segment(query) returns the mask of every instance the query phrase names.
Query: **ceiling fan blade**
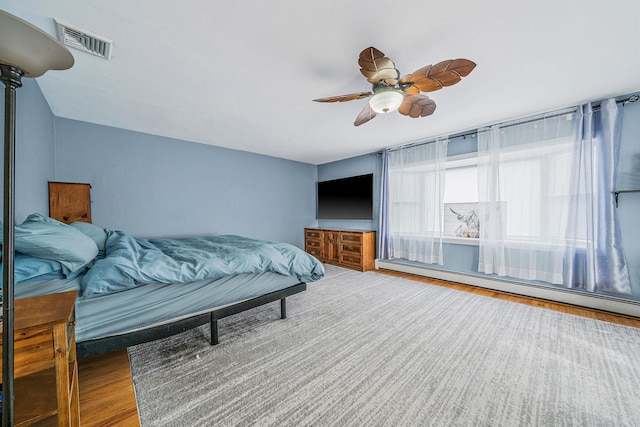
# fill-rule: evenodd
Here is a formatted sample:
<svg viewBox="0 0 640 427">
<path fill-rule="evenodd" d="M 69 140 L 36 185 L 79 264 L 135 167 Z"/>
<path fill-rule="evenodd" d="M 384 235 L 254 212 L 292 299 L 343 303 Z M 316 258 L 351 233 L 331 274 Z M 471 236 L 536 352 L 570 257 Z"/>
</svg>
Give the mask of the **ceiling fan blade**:
<svg viewBox="0 0 640 427">
<path fill-rule="evenodd" d="M 358 63 L 361 68 L 361 72 L 367 79 L 371 83 L 375 85 L 384 80 L 388 84 L 392 86 L 398 82 L 399 72 L 395 67 L 394 63 L 380 51 L 373 47 L 370 47 L 365 49 L 360 53 Z"/>
<path fill-rule="evenodd" d="M 354 126 L 358 126 L 365 123 L 374 118 L 377 114 L 373 111 L 368 103 L 367 103 L 354 122 Z"/>
<path fill-rule="evenodd" d="M 418 94 L 419 95 L 405 95 L 403 103 L 400 106 L 398 110 L 399 113 L 413 118 L 424 117 L 432 114 L 436 108 L 435 102 L 427 96 Z"/>
<path fill-rule="evenodd" d="M 458 73 L 461 77 L 465 77 L 469 75 L 476 65 L 477 64 L 472 61 L 462 58 L 458 58 L 453 60 L 452 61 L 448 68 L 449 70 L 453 70 Z"/>
<path fill-rule="evenodd" d="M 457 59 L 443 61 L 434 65 L 427 66 L 420 69 L 411 74 L 402 77 L 399 82 L 401 84 L 411 84 L 424 92 L 432 92 L 440 89 L 446 86 L 450 86 L 459 82 L 463 76 L 465 77 L 475 68 L 476 64 L 470 60 L 459 58 Z"/>
<path fill-rule="evenodd" d="M 344 95 L 335 96 L 323 98 L 315 99 L 312 101 L 319 102 L 343 102 L 370 97 L 374 93 L 370 92 L 358 92 L 360 93 L 355 93 Z"/>
</svg>

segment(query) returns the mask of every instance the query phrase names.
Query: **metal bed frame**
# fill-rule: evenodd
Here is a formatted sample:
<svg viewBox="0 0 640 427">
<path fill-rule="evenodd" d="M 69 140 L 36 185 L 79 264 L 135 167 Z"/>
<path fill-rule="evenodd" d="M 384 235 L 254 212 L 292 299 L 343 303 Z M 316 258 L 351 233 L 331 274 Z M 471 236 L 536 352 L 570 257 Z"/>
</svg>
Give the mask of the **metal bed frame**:
<svg viewBox="0 0 640 427">
<path fill-rule="evenodd" d="M 211 345 L 219 344 L 218 320 L 269 303 L 280 300 L 281 319 L 286 319 L 286 297 L 306 290 L 306 282 L 301 282 L 295 285 L 276 291 L 238 302 L 234 304 L 212 309 L 210 312 L 190 317 L 166 324 L 151 327 L 124 334 L 76 343 L 77 358 L 87 357 L 127 347 L 168 337 L 202 325 L 208 323 L 210 324 L 210 341 Z"/>
</svg>

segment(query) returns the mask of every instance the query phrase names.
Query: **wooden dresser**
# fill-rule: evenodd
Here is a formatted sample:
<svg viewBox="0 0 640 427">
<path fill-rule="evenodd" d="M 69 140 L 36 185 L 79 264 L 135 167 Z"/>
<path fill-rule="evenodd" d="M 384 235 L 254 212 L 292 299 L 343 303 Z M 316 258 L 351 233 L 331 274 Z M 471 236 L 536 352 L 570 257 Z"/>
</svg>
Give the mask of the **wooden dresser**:
<svg viewBox="0 0 640 427">
<path fill-rule="evenodd" d="M 15 300 L 14 313 L 14 373 L 15 383 L 14 418 L 16 426 L 39 425 L 80 426 L 79 413 L 78 374 L 75 345 L 75 302 L 78 291 L 70 291 Z"/>
<path fill-rule="evenodd" d="M 323 262 L 361 271 L 367 271 L 375 268 L 375 231 L 365 230 L 345 230 L 310 228 L 305 228 L 305 251 L 313 255 Z"/>
</svg>

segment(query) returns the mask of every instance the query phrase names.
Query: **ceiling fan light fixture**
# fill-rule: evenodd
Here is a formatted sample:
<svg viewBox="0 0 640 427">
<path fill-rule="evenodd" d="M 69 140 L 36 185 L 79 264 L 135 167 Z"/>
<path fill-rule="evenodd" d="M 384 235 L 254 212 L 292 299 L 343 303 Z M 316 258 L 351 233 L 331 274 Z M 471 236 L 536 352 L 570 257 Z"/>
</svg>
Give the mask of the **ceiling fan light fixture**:
<svg viewBox="0 0 640 427">
<path fill-rule="evenodd" d="M 446 60 L 433 65 L 429 65 L 402 77 L 392 61 L 385 54 L 373 47 L 365 48 L 360 54 L 358 61 L 361 73 L 372 86 L 372 92 L 361 92 L 329 97 L 314 99 L 315 102 L 342 102 L 369 98 L 369 104 L 365 105 L 353 124 L 359 126 L 369 121 L 378 115 L 397 111 L 403 115 L 413 118 L 430 116 L 435 111 L 436 105 L 434 101 L 419 92 L 431 92 L 458 83 L 462 77 L 466 77 L 477 65 L 472 61 L 462 58 Z"/>
<path fill-rule="evenodd" d="M 392 112 L 397 111 L 404 99 L 404 95 L 400 92 L 394 90 L 392 91 L 388 91 L 380 92 L 371 97 L 369 103 L 372 110 L 378 114 L 383 114 Z"/>
</svg>

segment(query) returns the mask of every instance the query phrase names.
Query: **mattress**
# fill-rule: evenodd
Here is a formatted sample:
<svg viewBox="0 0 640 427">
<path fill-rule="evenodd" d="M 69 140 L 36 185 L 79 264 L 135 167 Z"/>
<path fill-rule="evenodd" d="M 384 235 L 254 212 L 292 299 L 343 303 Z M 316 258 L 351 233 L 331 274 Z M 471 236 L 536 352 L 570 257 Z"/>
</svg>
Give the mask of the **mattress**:
<svg viewBox="0 0 640 427">
<path fill-rule="evenodd" d="M 79 297 L 76 302 L 76 341 L 80 342 L 124 334 L 155 326 L 167 324 L 262 295 L 290 287 L 301 282 L 296 276 L 286 276 L 271 272 L 231 275 L 215 280 L 204 280 L 180 284 L 167 284 L 155 283 L 97 297 L 87 298 Z M 81 276 L 73 279 L 58 279 L 18 284 L 15 289 L 16 298 L 73 290 L 80 290 Z"/>
</svg>

